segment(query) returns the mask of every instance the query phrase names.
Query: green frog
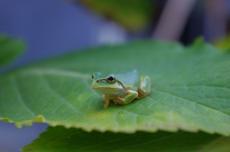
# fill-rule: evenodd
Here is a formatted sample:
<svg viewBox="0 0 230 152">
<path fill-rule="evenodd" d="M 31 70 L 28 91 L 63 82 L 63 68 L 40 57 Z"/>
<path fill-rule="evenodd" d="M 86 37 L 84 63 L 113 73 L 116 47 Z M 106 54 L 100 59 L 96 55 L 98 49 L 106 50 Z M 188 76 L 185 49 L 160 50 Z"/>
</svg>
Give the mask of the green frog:
<svg viewBox="0 0 230 152">
<path fill-rule="evenodd" d="M 110 102 L 112 102 L 119 105 L 124 105 L 128 104 L 132 102 L 136 99 L 139 99 L 144 97 L 150 94 L 151 90 L 151 80 L 149 76 L 140 76 L 136 70 L 133 71 L 121 74 L 112 74 L 106 75 L 98 72 L 93 74 L 92 77 L 92 88 L 97 91 L 103 94 L 104 102 L 104 108 L 107 108 L 110 104 Z"/>
</svg>

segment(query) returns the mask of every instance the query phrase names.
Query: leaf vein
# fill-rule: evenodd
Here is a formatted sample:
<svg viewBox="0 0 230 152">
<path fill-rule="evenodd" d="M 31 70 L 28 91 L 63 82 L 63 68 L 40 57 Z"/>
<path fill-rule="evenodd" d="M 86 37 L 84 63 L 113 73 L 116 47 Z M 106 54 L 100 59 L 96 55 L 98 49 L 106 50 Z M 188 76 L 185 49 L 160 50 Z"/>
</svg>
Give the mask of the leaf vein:
<svg viewBox="0 0 230 152">
<path fill-rule="evenodd" d="M 229 114 L 225 112 L 221 111 L 220 111 L 217 109 L 213 107 L 209 106 L 205 104 L 200 103 L 187 98 L 179 96 L 170 92 L 165 91 L 161 90 L 157 89 L 159 90 L 154 90 L 162 93 L 164 93 L 168 94 L 177 98 L 184 99 L 181 101 L 193 102 L 191 103 L 196 103 L 196 104 L 209 109 L 212 110 L 216 111 L 225 115 L 229 116 Z"/>
<path fill-rule="evenodd" d="M 71 101 L 69 101 L 61 95 L 56 91 L 55 91 L 53 87 L 51 87 L 51 86 L 47 80 L 46 79 L 46 78 L 41 75 L 40 78 L 46 82 L 47 83 L 45 83 L 47 87 L 50 91 L 51 92 L 55 95 L 60 99 L 61 99 L 62 102 L 68 107 L 76 114 L 81 115 L 81 113 L 78 108 L 77 110 L 76 107 L 69 102 Z"/>
<path fill-rule="evenodd" d="M 29 107 L 23 99 L 19 88 L 16 80 L 12 75 L 10 78 L 10 79 L 11 84 L 16 87 L 11 87 L 14 88 L 16 95 L 18 99 L 18 101 L 20 101 L 22 105 L 26 108 L 29 113 L 31 113 L 32 116 L 35 116 L 36 115 Z"/>
<path fill-rule="evenodd" d="M 65 77 L 71 77 L 75 78 L 88 79 L 89 77 L 89 75 L 81 73 L 74 71 L 75 72 L 67 70 L 55 69 L 48 69 L 50 68 L 42 69 L 36 68 L 34 69 L 28 69 L 22 72 L 22 74 L 23 74 L 27 75 L 25 74 L 31 75 L 29 74 L 36 75 L 53 75 L 57 76 L 57 75 Z"/>
</svg>

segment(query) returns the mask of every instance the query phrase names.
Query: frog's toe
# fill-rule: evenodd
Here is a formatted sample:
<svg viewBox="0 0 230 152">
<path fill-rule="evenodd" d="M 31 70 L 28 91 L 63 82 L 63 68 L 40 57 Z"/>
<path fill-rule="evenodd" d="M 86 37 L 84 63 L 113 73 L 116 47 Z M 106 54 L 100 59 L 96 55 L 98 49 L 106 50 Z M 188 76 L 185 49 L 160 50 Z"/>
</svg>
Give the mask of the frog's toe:
<svg viewBox="0 0 230 152">
<path fill-rule="evenodd" d="M 141 76 L 140 81 L 140 85 L 138 89 L 138 93 L 139 95 L 137 96 L 142 97 L 149 95 L 151 91 L 151 80 L 149 76 Z"/>
</svg>

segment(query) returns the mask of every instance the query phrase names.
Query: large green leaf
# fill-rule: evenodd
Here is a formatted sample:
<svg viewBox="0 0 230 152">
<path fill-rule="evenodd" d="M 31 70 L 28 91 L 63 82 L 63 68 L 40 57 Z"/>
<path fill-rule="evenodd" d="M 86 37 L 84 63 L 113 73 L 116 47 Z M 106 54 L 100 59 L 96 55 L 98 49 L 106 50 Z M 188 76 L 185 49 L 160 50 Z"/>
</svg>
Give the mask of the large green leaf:
<svg viewBox="0 0 230 152">
<path fill-rule="evenodd" d="M 211 46 L 198 42 L 189 48 L 185 48 L 177 44 L 162 42 L 136 42 L 118 46 L 109 46 L 93 49 L 79 53 L 74 53 L 38 64 L 20 69 L 7 74 L 0 79 L 0 118 L 7 121 L 16 123 L 17 125 L 28 124 L 32 122 L 45 122 L 52 126 L 61 125 L 68 127 L 75 127 L 90 131 L 90 130 L 122 132 L 133 132 L 140 130 L 153 132 L 158 130 L 175 131 L 179 129 L 190 131 L 196 131 L 201 130 L 211 133 L 215 132 L 225 135 L 230 135 L 230 58 L 229 54 L 224 54 Z M 152 79 L 152 91 L 151 95 L 133 103 L 125 106 L 113 106 L 107 109 L 103 108 L 102 98 L 90 88 L 90 77 L 91 73 L 96 71 L 107 72 L 125 72 L 136 68 L 140 73 L 149 75 Z"/>
<path fill-rule="evenodd" d="M 22 40 L 17 39 L 13 39 L 9 37 L 1 35 L 0 36 L 0 66 L 4 65 L 10 62 L 14 59 L 20 54 L 21 54 L 23 50 L 24 52 L 25 46 L 25 45 Z"/>
<path fill-rule="evenodd" d="M 132 31 L 140 30 L 141 29 L 146 27 L 151 21 L 153 17 L 153 12 L 154 8 L 153 1 L 151 0 L 100 0 L 96 0 L 98 1 L 92 0 L 80 0 L 80 2 L 99 14 L 114 20 L 116 21 L 128 29 Z"/>
<path fill-rule="evenodd" d="M 230 138 L 224 137 L 220 137 L 216 135 L 211 135 L 203 133 L 195 133 L 197 134 L 181 132 L 175 133 L 170 133 L 160 132 L 152 134 L 153 133 L 147 133 L 139 132 L 135 134 L 109 133 L 102 133 L 94 132 L 88 133 L 74 129 L 67 129 L 61 127 L 57 127 L 53 128 L 49 128 L 48 131 L 42 134 L 39 139 L 35 140 L 33 143 L 27 146 L 22 150 L 25 152 L 80 152 L 109 152 L 107 151 L 115 152 L 154 152 L 152 151 L 161 152 L 230 152 Z"/>
</svg>

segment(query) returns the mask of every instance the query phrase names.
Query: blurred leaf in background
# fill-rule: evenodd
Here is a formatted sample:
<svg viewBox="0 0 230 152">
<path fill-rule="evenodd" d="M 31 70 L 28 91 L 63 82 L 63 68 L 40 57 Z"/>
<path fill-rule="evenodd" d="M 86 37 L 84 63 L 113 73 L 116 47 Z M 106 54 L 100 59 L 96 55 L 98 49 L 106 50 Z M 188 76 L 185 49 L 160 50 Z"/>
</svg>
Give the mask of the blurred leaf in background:
<svg viewBox="0 0 230 152">
<path fill-rule="evenodd" d="M 2 35 L 0 35 L 0 66 L 1 66 L 5 65 L 9 63 L 13 60 L 25 50 L 25 44 L 22 40 L 18 39 L 14 39 L 10 37 Z"/>
<path fill-rule="evenodd" d="M 94 132 L 84 132 L 73 128 L 69 129 L 62 127 L 56 127 L 54 128 L 50 127 L 46 132 L 41 135 L 39 139 L 36 140 L 31 144 L 27 146 L 22 150 L 25 152 L 40 152 L 44 151 L 49 152 L 55 151 L 56 152 L 79 152 L 77 151 L 86 152 L 92 151 L 95 152 L 154 152 L 152 151 L 161 152 L 229 152 L 230 150 L 229 143 L 230 145 L 230 137 L 222 137 L 217 135 L 213 135 L 207 134 L 201 132 L 197 133 L 188 133 L 184 132 L 172 133 L 160 132 L 154 133 L 138 132 L 134 134 L 113 133 L 109 132 L 104 133 Z"/>
<path fill-rule="evenodd" d="M 80 0 L 81 3 L 87 6 L 87 7 L 101 15 L 113 20 L 119 23 L 131 31 L 136 31 L 146 27 L 151 21 L 151 20 L 153 16 L 154 6 L 154 2 L 151 0 L 100 0 L 96 0 L 98 1 L 92 0 Z"/>
<path fill-rule="evenodd" d="M 218 40 L 215 42 L 214 43 L 215 46 L 222 49 L 223 50 L 227 52 L 230 52 L 230 36 L 227 36 L 223 38 Z"/>
</svg>

